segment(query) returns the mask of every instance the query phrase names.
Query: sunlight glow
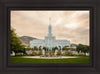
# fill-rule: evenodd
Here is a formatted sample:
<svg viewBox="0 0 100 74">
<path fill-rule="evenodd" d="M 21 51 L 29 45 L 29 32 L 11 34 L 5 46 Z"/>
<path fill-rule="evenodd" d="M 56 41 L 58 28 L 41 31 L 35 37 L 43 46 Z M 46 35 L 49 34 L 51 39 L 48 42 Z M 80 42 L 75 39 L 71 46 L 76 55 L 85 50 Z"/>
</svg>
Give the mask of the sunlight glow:
<svg viewBox="0 0 100 74">
<path fill-rule="evenodd" d="M 56 21 L 55 26 L 60 23 L 61 23 L 62 19 L 61 17 L 60 19 L 59 19 Z"/>
<path fill-rule="evenodd" d="M 68 29 L 69 28 L 73 29 L 78 27 L 76 26 L 79 24 L 74 23 L 65 25 Z"/>
</svg>

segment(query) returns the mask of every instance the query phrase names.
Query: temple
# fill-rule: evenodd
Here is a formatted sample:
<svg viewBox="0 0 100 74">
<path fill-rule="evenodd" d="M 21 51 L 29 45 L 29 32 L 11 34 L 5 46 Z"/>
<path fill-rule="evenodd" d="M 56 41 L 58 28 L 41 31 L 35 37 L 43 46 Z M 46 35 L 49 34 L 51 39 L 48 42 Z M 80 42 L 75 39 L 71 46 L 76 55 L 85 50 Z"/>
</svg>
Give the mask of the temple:
<svg viewBox="0 0 100 74">
<path fill-rule="evenodd" d="M 63 48 L 65 46 L 71 47 L 70 46 L 70 41 L 68 40 L 56 40 L 56 38 L 57 37 L 53 36 L 52 32 L 51 19 L 50 17 L 49 21 L 50 21 L 48 29 L 48 35 L 44 37 L 46 38 L 44 40 L 40 39 L 38 40 L 34 40 L 30 41 L 30 47 L 33 48 L 34 48 L 35 45 L 37 48 L 42 47 L 43 48 L 44 47 L 49 48 L 47 49 L 52 51 L 53 46 L 54 47 L 56 47 L 60 48 L 58 47 Z"/>
</svg>

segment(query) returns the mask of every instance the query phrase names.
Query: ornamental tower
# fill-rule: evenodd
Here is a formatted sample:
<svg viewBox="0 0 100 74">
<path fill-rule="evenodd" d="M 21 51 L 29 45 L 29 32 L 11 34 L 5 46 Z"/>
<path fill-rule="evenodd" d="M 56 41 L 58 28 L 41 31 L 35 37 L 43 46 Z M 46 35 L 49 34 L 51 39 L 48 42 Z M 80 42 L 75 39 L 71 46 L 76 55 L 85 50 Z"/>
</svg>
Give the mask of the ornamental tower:
<svg viewBox="0 0 100 74">
<path fill-rule="evenodd" d="M 48 36 L 52 36 L 52 32 L 50 31 L 52 31 L 51 22 L 51 18 L 49 18 L 49 26 L 48 30 L 49 30 Z"/>
</svg>

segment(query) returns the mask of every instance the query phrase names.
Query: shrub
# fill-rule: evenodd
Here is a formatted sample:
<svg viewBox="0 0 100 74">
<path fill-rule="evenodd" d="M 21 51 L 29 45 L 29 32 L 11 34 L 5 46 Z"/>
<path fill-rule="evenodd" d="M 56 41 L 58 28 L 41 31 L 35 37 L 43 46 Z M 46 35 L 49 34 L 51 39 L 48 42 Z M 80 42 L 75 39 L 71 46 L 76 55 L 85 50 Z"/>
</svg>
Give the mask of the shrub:
<svg viewBox="0 0 100 74">
<path fill-rule="evenodd" d="M 42 54 L 41 50 L 38 54 L 38 55 L 42 55 Z"/>
<path fill-rule="evenodd" d="M 58 50 L 57 55 L 61 55 L 61 51 L 59 51 Z"/>
<path fill-rule="evenodd" d="M 38 54 L 35 52 L 31 53 L 33 54 L 29 54 L 32 56 L 36 56 Z"/>
<path fill-rule="evenodd" d="M 16 53 L 16 56 L 23 56 L 23 53 Z"/>
<path fill-rule="evenodd" d="M 28 54 L 23 54 L 23 56 L 28 56 Z"/>
<path fill-rule="evenodd" d="M 80 55 L 76 55 L 79 56 L 86 56 L 83 54 L 78 54 Z"/>
<path fill-rule="evenodd" d="M 56 57 L 56 55 L 52 55 L 55 57 Z"/>
</svg>

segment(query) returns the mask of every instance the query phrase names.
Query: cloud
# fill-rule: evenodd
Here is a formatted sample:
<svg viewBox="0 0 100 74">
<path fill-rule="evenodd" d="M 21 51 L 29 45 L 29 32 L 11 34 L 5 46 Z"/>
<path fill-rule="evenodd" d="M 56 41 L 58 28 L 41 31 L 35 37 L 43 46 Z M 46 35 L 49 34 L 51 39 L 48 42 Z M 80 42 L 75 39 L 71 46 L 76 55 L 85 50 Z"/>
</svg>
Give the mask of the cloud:
<svg viewBox="0 0 100 74">
<path fill-rule="evenodd" d="M 76 43 L 76 44 L 80 43 L 89 45 L 89 11 L 81 11 L 83 10 L 79 11 L 17 11 L 13 10 L 15 11 L 11 11 L 11 28 L 12 26 L 15 30 L 16 28 L 16 32 L 18 36 L 30 36 L 35 37 L 40 39 L 44 39 L 45 35 L 46 37 L 48 33 L 48 25 L 50 24 L 49 17 L 51 17 L 52 32 L 54 36 L 56 36 L 57 39 L 67 39 L 71 41 L 71 43 Z"/>
</svg>

